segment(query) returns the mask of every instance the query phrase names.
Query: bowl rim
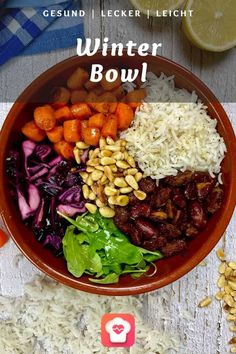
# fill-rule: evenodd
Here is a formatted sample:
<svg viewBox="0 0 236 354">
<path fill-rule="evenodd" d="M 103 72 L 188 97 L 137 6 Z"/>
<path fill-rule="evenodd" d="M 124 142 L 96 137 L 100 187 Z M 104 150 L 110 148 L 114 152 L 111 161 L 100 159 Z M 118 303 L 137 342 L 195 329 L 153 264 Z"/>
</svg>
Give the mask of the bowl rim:
<svg viewBox="0 0 236 354">
<path fill-rule="evenodd" d="M 149 283 L 130 287 L 119 287 L 112 288 L 108 285 L 88 284 L 81 282 L 79 278 L 69 278 L 49 266 L 38 258 L 36 254 L 31 253 L 30 249 L 26 244 L 20 245 L 15 236 L 17 229 L 11 219 L 9 213 L 8 202 L 5 195 L 2 183 L 0 183 L 0 214 L 8 232 L 17 246 L 28 259 L 32 263 L 41 271 L 45 273 L 57 281 L 82 291 L 96 294 L 117 296 L 130 295 L 134 295 L 153 291 L 165 286 L 179 279 L 197 266 L 212 250 L 218 242 L 227 227 L 233 213 L 236 201 L 236 165 L 231 165 L 231 178 L 235 183 L 231 183 L 231 187 L 229 193 L 228 202 L 221 215 L 221 232 L 215 230 L 200 249 L 192 256 L 191 261 L 183 264 L 176 269 L 167 277 L 161 280 L 149 278 Z M 11 117 L 18 113 L 19 106 L 19 102 L 29 95 L 33 86 L 34 93 L 48 81 L 48 75 L 53 71 L 55 76 L 60 72 L 65 65 L 71 65 L 78 60 L 78 66 L 81 58 L 85 58 L 86 56 L 79 57 L 75 55 L 60 62 L 51 67 L 35 78 L 18 97 L 7 115 L 0 133 L 0 140 L 2 144 L 0 151 L 0 181 L 4 173 L 5 156 L 4 154 L 7 142 L 12 128 Z M 222 119 L 222 123 L 227 131 L 228 138 L 231 152 L 236 155 L 236 140 L 233 128 L 225 111 L 221 104 L 209 88 L 193 73 L 181 65 L 167 58 L 160 56 L 153 57 L 150 53 L 146 58 L 154 58 L 151 60 L 159 60 L 165 65 L 173 68 L 177 71 L 179 75 L 186 78 L 197 86 L 202 95 L 207 101 L 212 100 L 215 104 L 211 106 Z M 101 50 L 92 58 L 100 58 Z M 124 56 L 127 55 L 125 51 Z"/>
</svg>

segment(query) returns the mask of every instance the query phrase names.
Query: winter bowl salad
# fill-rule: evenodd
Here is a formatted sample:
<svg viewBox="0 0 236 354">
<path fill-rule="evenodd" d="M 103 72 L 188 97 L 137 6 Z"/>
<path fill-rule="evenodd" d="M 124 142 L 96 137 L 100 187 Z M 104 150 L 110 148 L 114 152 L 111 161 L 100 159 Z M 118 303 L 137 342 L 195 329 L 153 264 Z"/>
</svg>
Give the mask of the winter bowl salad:
<svg viewBox="0 0 236 354">
<path fill-rule="evenodd" d="M 217 121 L 208 115 L 207 109 L 194 93 L 176 87 L 174 77 L 158 76 L 148 72 L 146 83 L 141 85 L 139 79 L 133 84 L 122 84 L 119 75 L 116 81 L 108 82 L 105 77 L 97 84 L 89 81 L 89 72 L 80 67 L 68 79 L 65 85 L 54 89 L 48 103 L 36 107 L 31 118 L 23 125 L 21 138 L 9 152 L 6 161 L 6 168 L 12 197 L 16 202 L 23 221 L 32 231 L 43 247 L 49 247 L 56 257 L 63 256 L 67 263 L 68 271 L 78 278 L 87 273 L 91 282 L 101 284 L 117 283 L 123 274 L 136 278 L 143 276 L 153 276 L 158 270 L 156 260 L 185 252 L 189 246 L 188 241 L 196 237 L 207 225 L 210 218 L 223 205 L 224 187 L 221 175 L 221 164 L 227 150 L 224 141 L 217 131 Z"/>
</svg>

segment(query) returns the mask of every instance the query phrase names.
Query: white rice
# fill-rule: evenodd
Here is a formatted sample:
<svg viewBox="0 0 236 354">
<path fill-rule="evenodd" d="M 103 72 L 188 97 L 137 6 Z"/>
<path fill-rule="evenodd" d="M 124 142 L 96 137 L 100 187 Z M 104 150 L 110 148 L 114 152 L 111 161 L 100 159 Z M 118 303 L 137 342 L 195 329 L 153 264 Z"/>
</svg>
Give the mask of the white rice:
<svg viewBox="0 0 236 354">
<path fill-rule="evenodd" d="M 223 139 L 217 131 L 217 120 L 210 117 L 207 112 L 207 108 L 199 101 L 195 92 L 190 93 L 184 89 L 175 88 L 174 77 L 166 77 L 163 73 L 160 77 L 156 77 L 153 73 L 148 73 L 148 81 L 146 87 L 148 95 L 139 110 L 136 111 L 134 120 L 131 127 L 121 134 L 122 138 L 128 142 L 127 147 L 129 152 L 134 158 L 145 175 L 158 180 L 170 175 L 175 175 L 180 171 L 184 171 L 188 169 L 198 171 L 208 171 L 213 178 L 215 174 L 220 173 L 222 161 L 226 151 L 226 147 Z"/>
<path fill-rule="evenodd" d="M 166 353 L 171 348 L 178 352 L 178 341 L 173 333 L 163 331 L 153 330 L 149 325 L 144 323 L 141 314 L 143 296 L 110 297 L 87 294 L 59 284 L 47 278 L 39 277 L 26 286 L 24 296 L 17 298 L 0 297 L 0 353 L 13 354 L 86 354 L 97 353 L 101 354 L 110 353 L 123 354 L 121 353 L 146 354 Z M 102 346 L 100 338 L 100 322 L 104 313 L 118 313 L 116 312 L 133 314 L 136 322 L 136 344 L 129 349 L 115 348 L 106 348 Z M 157 296 L 155 300 L 158 304 L 160 320 L 166 316 L 161 305 L 162 297 Z M 3 318 L 1 311 L 8 315 Z"/>
</svg>

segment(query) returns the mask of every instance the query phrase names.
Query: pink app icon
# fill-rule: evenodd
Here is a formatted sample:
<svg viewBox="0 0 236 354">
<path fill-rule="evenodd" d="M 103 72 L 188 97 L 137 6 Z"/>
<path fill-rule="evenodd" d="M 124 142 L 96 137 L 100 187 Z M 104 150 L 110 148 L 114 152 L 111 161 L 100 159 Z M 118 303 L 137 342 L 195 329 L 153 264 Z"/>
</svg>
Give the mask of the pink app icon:
<svg viewBox="0 0 236 354">
<path fill-rule="evenodd" d="M 133 316 L 129 314 L 106 314 L 102 317 L 101 324 L 101 340 L 103 345 L 107 347 L 129 347 L 133 345 L 135 340 L 135 321 Z"/>
</svg>

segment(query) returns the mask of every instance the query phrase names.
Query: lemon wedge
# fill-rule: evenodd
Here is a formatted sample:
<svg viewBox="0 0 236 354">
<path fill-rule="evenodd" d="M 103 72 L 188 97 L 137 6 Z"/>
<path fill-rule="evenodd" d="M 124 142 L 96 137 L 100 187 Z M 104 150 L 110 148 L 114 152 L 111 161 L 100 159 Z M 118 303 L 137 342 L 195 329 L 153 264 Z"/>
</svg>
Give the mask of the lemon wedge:
<svg viewBox="0 0 236 354">
<path fill-rule="evenodd" d="M 188 0 L 185 6 L 185 10 L 193 10 L 191 17 L 189 11 L 187 11 L 187 16 L 183 18 L 182 25 L 183 31 L 191 42 L 198 47 L 210 51 L 219 52 L 224 51 L 236 46 L 236 0 Z"/>
<path fill-rule="evenodd" d="M 149 15 L 152 16 L 156 16 L 158 10 L 159 14 L 160 13 L 164 10 L 170 11 L 173 10 L 177 9 L 183 4 L 185 0 L 130 0 L 133 6 L 141 12 L 145 14 L 148 14 L 148 9 L 149 11 Z"/>
</svg>

